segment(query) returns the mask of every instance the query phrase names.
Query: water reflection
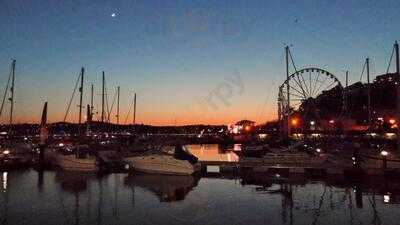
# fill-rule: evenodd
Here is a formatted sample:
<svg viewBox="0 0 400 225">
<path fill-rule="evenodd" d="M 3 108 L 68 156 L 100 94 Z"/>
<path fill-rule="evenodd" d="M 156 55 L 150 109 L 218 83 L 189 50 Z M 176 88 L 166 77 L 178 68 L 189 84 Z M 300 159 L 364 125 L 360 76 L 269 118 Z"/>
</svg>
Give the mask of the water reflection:
<svg viewBox="0 0 400 225">
<path fill-rule="evenodd" d="M 230 179 L 201 177 L 134 174 L 129 176 L 125 174 L 112 174 L 104 176 L 88 175 L 50 171 L 42 171 L 42 175 L 32 169 L 27 171 L 12 171 L 7 173 L 7 192 L 0 192 L 0 224 L 49 224 L 139 224 L 276 224 L 280 225 L 291 224 L 397 224 L 400 219 L 399 209 L 400 181 L 374 177 L 352 180 L 341 177 L 333 177 L 325 178 L 281 176 L 249 173 L 238 176 L 228 176 Z M 0 178 L 3 183 L 3 173 Z"/>
<path fill-rule="evenodd" d="M 325 178 L 313 178 L 302 176 L 295 176 L 283 177 L 274 175 L 259 173 L 247 173 L 241 175 L 241 184 L 245 186 L 247 185 L 254 186 L 256 191 L 268 191 L 270 194 L 269 188 L 279 185 L 305 186 L 308 184 L 321 183 L 329 187 L 340 189 L 351 189 L 355 195 L 356 200 L 360 198 L 359 205 L 362 209 L 362 197 L 366 195 L 379 195 L 383 196 L 388 195 L 387 200 L 391 199 L 390 203 L 400 203 L 397 196 L 400 196 L 400 180 L 387 179 L 384 177 L 373 177 L 373 176 L 355 179 L 351 179 L 340 176 L 333 176 Z"/>
<path fill-rule="evenodd" d="M 283 223 L 298 224 L 294 221 L 308 215 L 312 218 L 312 225 L 334 220 L 345 220 L 348 215 L 349 224 L 382 224 L 382 220 L 387 220 L 389 224 L 397 224 L 392 222 L 394 216 L 389 212 L 394 208 L 384 206 L 389 204 L 394 206 L 399 203 L 398 198 L 400 194 L 400 181 L 396 180 L 390 180 L 383 177 L 370 177 L 354 180 L 345 178 L 341 176 L 335 177 L 329 177 L 321 180 L 304 177 L 288 177 L 284 178 L 262 174 L 251 174 L 249 173 L 241 178 L 241 184 L 245 186 L 252 186 L 254 191 L 259 194 L 278 195 L 281 199 L 281 217 Z M 357 217 L 357 213 L 366 213 L 365 217 Z M 336 215 L 340 216 L 337 218 L 332 218 Z"/>
<path fill-rule="evenodd" d="M 3 172 L 2 175 L 2 190 L 4 193 L 7 189 L 8 177 L 8 172 Z"/>
<path fill-rule="evenodd" d="M 55 175 L 55 182 L 61 185 L 62 189 L 67 192 L 72 193 L 77 193 L 82 192 L 86 190 L 88 185 L 88 181 L 91 179 L 95 179 L 96 175 L 92 173 L 85 173 L 66 171 L 57 171 Z"/>
<path fill-rule="evenodd" d="M 1 184 L 0 201 L 0 210 L 0 223 L 3 224 L 7 224 L 8 218 L 9 199 L 9 195 L 7 191 L 8 183 L 8 172 L 4 172 L 6 171 L 2 172 L 1 180 L 2 186 Z"/>
<path fill-rule="evenodd" d="M 238 155 L 234 152 L 233 153 L 234 147 L 234 145 L 228 146 L 221 146 L 214 144 L 211 144 L 207 145 L 187 145 L 187 147 L 191 153 L 198 157 L 200 161 L 204 161 L 223 162 L 237 162 L 239 159 Z M 235 147 L 238 148 L 238 146 Z"/>
<path fill-rule="evenodd" d="M 125 184 L 131 187 L 140 187 L 145 189 L 155 194 L 159 198 L 160 202 L 168 202 L 179 201 L 184 200 L 186 195 L 197 186 L 200 179 L 200 177 L 194 176 L 184 176 L 170 175 L 148 174 L 136 174 L 125 179 Z"/>
</svg>

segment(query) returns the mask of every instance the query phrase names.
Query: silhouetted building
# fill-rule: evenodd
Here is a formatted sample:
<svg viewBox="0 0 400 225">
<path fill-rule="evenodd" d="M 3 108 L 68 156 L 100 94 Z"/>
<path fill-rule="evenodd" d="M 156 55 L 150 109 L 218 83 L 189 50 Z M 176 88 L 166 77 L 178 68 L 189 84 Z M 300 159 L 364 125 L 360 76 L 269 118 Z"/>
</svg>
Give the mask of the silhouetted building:
<svg viewBox="0 0 400 225">
<path fill-rule="evenodd" d="M 256 122 L 248 120 L 242 120 L 235 123 L 235 124 L 229 127 L 230 132 L 236 134 L 244 133 L 245 132 L 249 132 L 253 130 L 255 126 Z"/>
</svg>

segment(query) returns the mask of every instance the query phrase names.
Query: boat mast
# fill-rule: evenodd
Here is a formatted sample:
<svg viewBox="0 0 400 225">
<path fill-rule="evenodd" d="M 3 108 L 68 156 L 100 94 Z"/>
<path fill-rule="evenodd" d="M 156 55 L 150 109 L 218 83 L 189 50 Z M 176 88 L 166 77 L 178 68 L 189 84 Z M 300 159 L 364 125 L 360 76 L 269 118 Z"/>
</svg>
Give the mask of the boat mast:
<svg viewBox="0 0 400 225">
<path fill-rule="evenodd" d="M 286 123 L 287 129 L 287 133 L 288 139 L 290 136 L 290 91 L 289 74 L 289 46 L 286 46 L 285 49 L 285 53 L 286 67 L 286 71 L 287 89 L 287 125 Z"/>
<path fill-rule="evenodd" d="M 88 103 L 87 108 L 87 116 L 86 114 L 87 120 L 86 119 L 87 123 L 86 121 L 87 125 L 87 130 L 86 128 L 87 132 L 86 130 L 87 135 L 90 135 L 91 134 L 90 127 L 92 120 L 92 115 L 93 115 L 91 111 L 90 105 Z"/>
<path fill-rule="evenodd" d="M 347 94 L 348 90 L 347 91 L 348 87 L 348 80 L 349 72 L 347 69 L 345 72 L 345 87 L 343 89 L 343 104 L 342 108 L 344 113 L 344 118 L 347 118 L 348 114 L 347 104 L 348 102 L 348 92 Z"/>
<path fill-rule="evenodd" d="M 93 113 L 94 105 L 93 106 L 94 102 L 93 104 L 94 100 L 94 87 L 92 83 L 91 86 L 91 97 L 90 108 L 90 112 L 91 112 L 90 116 L 93 117 Z"/>
<path fill-rule="evenodd" d="M 6 86 L 3 97 L 0 109 L 0 117 L 2 113 L 3 112 L 4 104 L 6 100 L 7 94 L 9 90 L 10 81 L 11 79 L 14 61 L 14 59 L 11 64 L 10 73 L 8 77 L 7 85 Z"/>
<path fill-rule="evenodd" d="M 104 117 L 105 117 L 104 113 L 105 107 L 104 109 L 105 104 L 104 106 L 105 102 L 105 73 L 106 72 L 102 71 L 102 105 L 101 118 L 101 122 L 104 123 Z"/>
<path fill-rule="evenodd" d="M 133 121 L 133 125 L 136 125 L 136 93 L 134 93 L 134 110 Z"/>
<path fill-rule="evenodd" d="M 11 90 L 11 96 L 9 100 L 11 101 L 10 112 L 10 121 L 9 119 L 10 128 L 10 130 L 13 122 L 13 117 L 14 101 L 14 96 L 15 80 L 15 70 L 16 60 L 13 60 L 12 65 L 12 74 L 10 92 Z"/>
<path fill-rule="evenodd" d="M 116 117 L 117 121 L 117 125 L 119 124 L 119 120 L 120 108 L 120 86 L 118 86 L 117 89 L 117 113 Z"/>
<path fill-rule="evenodd" d="M 39 162 L 42 163 L 44 162 L 44 155 L 45 147 L 47 143 L 48 136 L 47 121 L 47 100 L 44 104 L 42 114 L 40 126 L 40 134 L 39 153 Z"/>
<path fill-rule="evenodd" d="M 42 128 L 46 128 L 47 122 L 47 100 L 44 104 L 42 114 L 40 126 L 41 130 L 40 139 L 41 137 L 41 144 L 45 144 L 45 140 L 47 139 L 46 133 L 41 131 L 46 131 L 47 133 L 47 130 L 42 130 Z"/>
<path fill-rule="evenodd" d="M 400 75 L 400 63 L 399 50 L 399 46 L 397 41 L 395 41 L 394 48 L 395 48 L 396 60 L 396 71 L 397 75 Z"/>
<path fill-rule="evenodd" d="M 366 65 L 367 79 L 367 83 L 368 99 L 368 125 L 371 126 L 371 96 L 370 79 L 370 67 L 369 58 L 366 58 Z"/>
<path fill-rule="evenodd" d="M 84 67 L 82 67 L 81 70 L 81 74 L 80 79 L 81 77 L 80 83 L 80 87 L 79 89 L 80 95 L 79 112 L 79 117 L 78 122 L 80 126 L 82 122 L 82 109 L 83 105 L 82 107 L 83 95 L 83 90 L 84 74 Z"/>
<path fill-rule="evenodd" d="M 399 46 L 397 41 L 395 41 L 394 48 L 395 48 L 396 60 L 396 70 L 397 76 L 400 76 L 400 63 L 399 50 Z M 397 119 L 399 122 L 400 118 L 400 87 L 398 84 L 397 87 Z M 400 151 L 400 128 L 398 128 L 397 131 L 397 143 L 398 149 L 396 150 Z"/>
</svg>

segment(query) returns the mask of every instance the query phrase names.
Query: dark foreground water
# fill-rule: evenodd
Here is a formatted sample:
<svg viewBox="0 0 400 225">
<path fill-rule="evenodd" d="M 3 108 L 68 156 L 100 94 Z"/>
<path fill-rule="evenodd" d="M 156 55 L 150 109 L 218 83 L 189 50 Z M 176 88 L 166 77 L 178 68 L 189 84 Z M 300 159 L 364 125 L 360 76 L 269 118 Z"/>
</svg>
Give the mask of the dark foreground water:
<svg viewBox="0 0 400 225">
<path fill-rule="evenodd" d="M 281 177 L 270 177 L 264 174 L 249 174 L 241 178 L 233 176 L 224 178 L 206 177 L 176 176 L 111 174 L 106 176 L 84 175 L 51 171 L 40 173 L 34 170 L 2 172 L 0 176 L 0 224 L 102 224 L 106 225 L 115 224 L 249 224 L 394 224 L 400 224 L 400 205 L 396 204 L 400 200 L 396 195 L 399 191 L 399 183 L 382 179 L 369 179 L 361 181 L 350 181 L 340 178 L 317 181 L 300 177 L 285 179 Z"/>
</svg>

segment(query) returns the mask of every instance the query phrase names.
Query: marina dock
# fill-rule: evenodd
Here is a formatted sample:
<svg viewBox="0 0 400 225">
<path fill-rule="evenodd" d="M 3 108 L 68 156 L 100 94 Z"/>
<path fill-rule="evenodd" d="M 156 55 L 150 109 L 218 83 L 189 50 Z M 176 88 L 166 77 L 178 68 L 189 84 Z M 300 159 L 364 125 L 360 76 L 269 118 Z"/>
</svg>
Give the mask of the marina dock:
<svg viewBox="0 0 400 225">
<path fill-rule="evenodd" d="M 400 176 L 400 167 L 399 163 L 387 168 L 365 167 L 358 168 L 351 166 L 337 165 L 328 162 L 318 165 L 294 164 L 271 164 L 263 163 L 261 159 L 243 159 L 237 162 L 201 161 L 202 171 L 209 173 L 231 173 L 252 172 L 257 173 L 280 174 L 293 174 L 326 175 L 340 175 L 357 176 L 361 175 L 382 176 L 388 175 L 395 176 Z"/>
</svg>

